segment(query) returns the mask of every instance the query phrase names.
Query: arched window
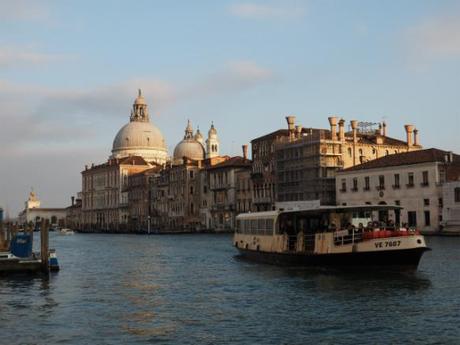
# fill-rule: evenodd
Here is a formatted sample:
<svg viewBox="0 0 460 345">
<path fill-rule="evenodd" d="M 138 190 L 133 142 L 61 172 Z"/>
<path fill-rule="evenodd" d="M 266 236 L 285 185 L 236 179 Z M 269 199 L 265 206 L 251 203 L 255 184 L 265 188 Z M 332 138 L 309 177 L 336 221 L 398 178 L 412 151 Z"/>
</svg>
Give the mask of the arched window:
<svg viewBox="0 0 460 345">
<path fill-rule="evenodd" d="M 350 148 L 348 148 L 348 153 L 349 157 L 352 157 L 352 149 Z"/>
</svg>

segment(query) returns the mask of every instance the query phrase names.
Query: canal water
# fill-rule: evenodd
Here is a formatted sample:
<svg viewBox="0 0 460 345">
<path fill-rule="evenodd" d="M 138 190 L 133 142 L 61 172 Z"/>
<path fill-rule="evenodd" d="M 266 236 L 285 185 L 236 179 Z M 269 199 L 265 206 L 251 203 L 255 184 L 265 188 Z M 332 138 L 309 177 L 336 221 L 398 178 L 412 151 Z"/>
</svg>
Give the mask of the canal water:
<svg viewBox="0 0 460 345">
<path fill-rule="evenodd" d="M 426 253 L 417 273 L 397 274 L 379 271 L 344 273 L 332 270 L 303 270 L 251 263 L 237 258 L 229 235 L 162 235 L 158 236 L 82 234 L 63 236 L 51 233 L 51 247 L 56 247 L 62 270 L 48 279 L 38 278 L 0 277 L 0 344 L 290 344 L 459 344 L 460 337 L 460 238 L 427 238 L 434 251 Z"/>
</svg>

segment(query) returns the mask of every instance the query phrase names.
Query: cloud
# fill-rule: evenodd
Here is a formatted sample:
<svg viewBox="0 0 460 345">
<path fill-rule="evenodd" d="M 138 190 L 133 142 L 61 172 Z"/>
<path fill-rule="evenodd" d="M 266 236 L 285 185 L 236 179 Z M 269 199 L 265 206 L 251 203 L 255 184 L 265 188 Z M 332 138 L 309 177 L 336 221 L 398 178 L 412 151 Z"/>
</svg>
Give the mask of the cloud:
<svg viewBox="0 0 460 345">
<path fill-rule="evenodd" d="M 290 19 L 294 18 L 301 17 L 305 14 L 305 8 L 297 5 L 289 6 L 286 5 L 280 6 L 264 4 L 248 3 L 241 3 L 229 6 L 229 13 L 233 15 L 241 18 L 250 19 Z"/>
<path fill-rule="evenodd" d="M 50 17 L 50 13 L 48 5 L 46 1 L 26 0 L 0 0 L 0 20 L 5 21 L 39 21 L 48 19 Z"/>
<path fill-rule="evenodd" d="M 14 65 L 37 65 L 46 64 L 59 61 L 68 60 L 72 56 L 65 55 L 44 53 L 35 51 L 30 48 L 32 47 L 24 47 L 12 46 L 8 47 L 4 46 L 0 48 L 0 67 L 6 67 Z"/>
<path fill-rule="evenodd" d="M 406 31 L 405 40 L 409 49 L 409 53 L 413 60 L 427 62 L 438 59 L 443 59 L 460 58 L 460 12 L 445 14 L 430 18 L 410 28 Z"/>
</svg>

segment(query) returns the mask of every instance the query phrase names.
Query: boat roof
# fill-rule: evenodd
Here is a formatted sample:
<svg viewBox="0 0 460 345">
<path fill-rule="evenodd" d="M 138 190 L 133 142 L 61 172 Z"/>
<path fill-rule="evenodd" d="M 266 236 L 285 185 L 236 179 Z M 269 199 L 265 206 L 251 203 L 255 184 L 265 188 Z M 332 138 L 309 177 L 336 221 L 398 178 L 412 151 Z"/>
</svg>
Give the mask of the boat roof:
<svg viewBox="0 0 460 345">
<path fill-rule="evenodd" d="M 286 210 L 281 208 L 281 209 L 270 211 L 256 212 L 244 213 L 237 216 L 238 219 L 244 219 L 267 218 L 276 218 L 279 214 L 294 213 L 309 213 L 313 214 L 334 213 L 358 212 L 369 211 L 384 211 L 402 209 L 402 207 L 398 205 L 369 205 L 365 205 L 343 206 L 322 206 L 307 208 L 288 209 Z"/>
</svg>

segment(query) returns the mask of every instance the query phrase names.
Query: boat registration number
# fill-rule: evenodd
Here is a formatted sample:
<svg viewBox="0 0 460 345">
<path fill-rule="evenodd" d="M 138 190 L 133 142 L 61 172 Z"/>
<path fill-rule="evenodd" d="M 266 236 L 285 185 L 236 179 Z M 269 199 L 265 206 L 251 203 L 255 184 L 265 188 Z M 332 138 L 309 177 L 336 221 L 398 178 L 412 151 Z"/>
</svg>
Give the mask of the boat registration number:
<svg viewBox="0 0 460 345">
<path fill-rule="evenodd" d="M 400 240 L 396 240 L 394 241 L 384 241 L 373 243 L 375 244 L 375 248 L 383 248 L 392 247 L 396 247 L 400 246 L 401 242 Z"/>
</svg>

